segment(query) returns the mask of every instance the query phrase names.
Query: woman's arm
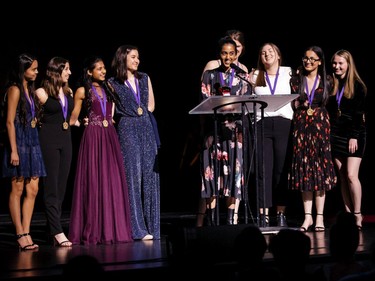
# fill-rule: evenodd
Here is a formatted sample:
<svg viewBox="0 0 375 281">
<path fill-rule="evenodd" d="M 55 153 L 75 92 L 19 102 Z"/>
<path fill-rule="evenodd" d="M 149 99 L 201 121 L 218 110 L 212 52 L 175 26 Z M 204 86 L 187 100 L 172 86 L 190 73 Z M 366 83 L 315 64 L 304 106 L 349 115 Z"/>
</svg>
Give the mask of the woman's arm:
<svg viewBox="0 0 375 281">
<path fill-rule="evenodd" d="M 7 94 L 7 117 L 6 124 L 8 136 L 10 144 L 11 151 L 10 160 L 10 164 L 15 165 L 19 165 L 19 157 L 17 148 L 16 135 L 15 127 L 14 123 L 16 116 L 17 112 L 17 108 L 20 98 L 20 91 L 18 87 L 16 86 L 12 86 L 8 89 Z"/>
<path fill-rule="evenodd" d="M 155 102 L 153 90 L 151 82 L 150 77 L 148 77 L 148 86 L 149 90 L 148 107 L 148 111 L 153 112 L 155 108 Z"/>
<path fill-rule="evenodd" d="M 79 115 L 82 108 L 83 100 L 85 97 L 85 91 L 84 87 L 79 87 L 74 95 L 74 107 L 69 122 L 71 126 L 75 125 L 76 126 L 80 126 L 80 122 L 78 120 Z"/>
</svg>

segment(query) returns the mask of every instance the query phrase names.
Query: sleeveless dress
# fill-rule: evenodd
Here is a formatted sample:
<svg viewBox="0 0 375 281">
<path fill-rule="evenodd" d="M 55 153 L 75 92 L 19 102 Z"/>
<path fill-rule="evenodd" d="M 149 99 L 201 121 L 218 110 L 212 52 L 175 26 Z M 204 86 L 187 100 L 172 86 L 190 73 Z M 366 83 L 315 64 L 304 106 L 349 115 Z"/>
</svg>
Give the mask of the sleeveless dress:
<svg viewBox="0 0 375 281">
<path fill-rule="evenodd" d="M 129 87 L 114 78 L 110 78 L 109 82 L 113 87 L 119 96 L 120 104 L 116 109 L 116 113 L 119 118 L 117 130 L 124 162 L 125 171 L 128 187 L 131 212 L 132 232 L 133 239 L 140 239 L 149 234 L 153 235 L 154 239 L 160 239 L 160 181 L 158 165 L 158 148 L 152 123 L 147 108 L 149 96 L 148 77 L 147 73 L 138 72 L 140 76 L 139 80 L 140 100 L 140 105 Z M 140 116 L 137 112 L 139 105 L 143 112 Z"/>
<path fill-rule="evenodd" d="M 120 146 L 115 128 L 112 122 L 112 102 L 106 102 L 106 119 L 108 122 L 108 127 L 103 126 L 103 115 L 100 102 L 95 95 L 91 95 L 92 101 L 92 105 L 89 114 L 89 123 L 85 128 L 81 140 L 78 154 L 72 202 L 72 206 L 68 238 L 73 244 L 107 244 L 122 243 L 131 241 L 130 209 L 128 199 L 128 191 Z"/>
<path fill-rule="evenodd" d="M 15 121 L 14 121 L 16 137 L 17 149 L 20 160 L 20 164 L 17 166 L 10 165 L 10 157 L 11 151 L 8 137 L 5 139 L 2 175 L 4 177 L 22 177 L 26 178 L 35 177 L 41 177 L 46 176 L 46 171 L 40 146 L 37 126 L 33 129 L 31 126 L 32 117 L 30 104 L 26 102 L 26 122 L 25 126 L 20 122 L 19 115 L 20 105 L 18 103 Z"/>
</svg>

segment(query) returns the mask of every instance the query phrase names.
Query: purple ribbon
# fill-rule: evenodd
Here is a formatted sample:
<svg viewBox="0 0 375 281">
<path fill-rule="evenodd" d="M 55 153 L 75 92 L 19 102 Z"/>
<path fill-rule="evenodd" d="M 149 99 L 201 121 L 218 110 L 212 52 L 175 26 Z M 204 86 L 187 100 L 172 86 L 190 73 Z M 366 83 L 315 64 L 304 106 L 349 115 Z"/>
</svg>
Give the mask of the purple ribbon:
<svg viewBox="0 0 375 281">
<path fill-rule="evenodd" d="M 60 106 L 61 104 L 64 119 L 65 123 L 66 121 L 68 109 L 68 101 L 66 96 L 64 93 L 64 98 L 65 104 L 63 103 L 61 98 L 59 98 Z"/>
<path fill-rule="evenodd" d="M 271 93 L 271 95 L 274 95 L 278 79 L 279 75 L 279 67 L 278 70 L 276 74 L 276 78 L 275 78 L 273 87 L 272 88 L 268 73 L 266 72 L 268 71 L 265 71 L 266 75 L 266 81 L 270 89 Z"/>
<path fill-rule="evenodd" d="M 35 116 L 35 106 L 33 98 L 28 96 L 26 93 L 26 91 L 24 94 L 30 105 L 31 110 L 32 120 L 34 120 Z"/>
<path fill-rule="evenodd" d="M 336 99 L 338 106 L 339 109 L 341 101 L 344 91 L 344 87 L 345 89 L 344 85 L 339 93 L 339 90 L 336 95 Z"/>
<path fill-rule="evenodd" d="M 318 75 L 316 75 L 315 80 L 313 86 L 313 90 L 312 88 L 311 93 L 309 93 L 307 80 L 305 77 L 305 87 L 307 94 L 310 107 L 311 107 L 313 100 L 318 79 L 319 78 Z"/>
<path fill-rule="evenodd" d="M 140 105 L 140 97 L 139 93 L 140 93 L 138 80 L 139 79 L 135 78 L 134 77 L 136 86 L 136 91 L 134 90 L 128 80 L 125 81 L 125 82 L 132 92 L 138 104 L 139 107 Z"/>
<path fill-rule="evenodd" d="M 100 96 L 93 85 L 91 86 L 93 87 L 91 87 L 93 91 L 100 103 L 101 109 L 102 110 L 103 118 L 106 119 L 106 102 L 107 102 L 105 90 L 102 87 L 102 91 L 103 97 L 102 99 Z"/>
</svg>

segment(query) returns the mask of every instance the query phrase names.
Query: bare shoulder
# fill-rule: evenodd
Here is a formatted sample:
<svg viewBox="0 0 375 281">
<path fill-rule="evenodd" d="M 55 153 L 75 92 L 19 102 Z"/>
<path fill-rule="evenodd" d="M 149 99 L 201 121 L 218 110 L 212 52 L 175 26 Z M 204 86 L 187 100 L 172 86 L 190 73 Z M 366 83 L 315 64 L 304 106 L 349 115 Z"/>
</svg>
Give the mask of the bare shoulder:
<svg viewBox="0 0 375 281">
<path fill-rule="evenodd" d="M 214 69 L 219 67 L 220 65 L 220 60 L 212 60 L 207 62 L 205 67 L 204 70 L 205 71 Z"/>
<path fill-rule="evenodd" d="M 78 89 L 77 87 L 75 94 L 74 92 L 74 97 L 75 99 L 79 99 L 83 100 L 85 97 L 85 88 L 83 87 L 79 87 Z"/>
<path fill-rule="evenodd" d="M 20 93 L 20 90 L 18 86 L 14 85 L 10 86 L 7 90 L 7 94 L 8 96 L 13 95 L 18 95 L 19 97 Z"/>
</svg>

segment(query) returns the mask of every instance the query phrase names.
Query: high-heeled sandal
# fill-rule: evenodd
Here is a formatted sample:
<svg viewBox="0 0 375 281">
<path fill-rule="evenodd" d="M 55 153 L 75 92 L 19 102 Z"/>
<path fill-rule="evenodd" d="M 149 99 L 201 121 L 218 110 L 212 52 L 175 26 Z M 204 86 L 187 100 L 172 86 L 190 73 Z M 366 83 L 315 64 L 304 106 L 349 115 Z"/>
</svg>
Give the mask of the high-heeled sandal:
<svg viewBox="0 0 375 281">
<path fill-rule="evenodd" d="M 311 224 L 306 227 L 304 227 L 303 225 L 298 229 L 302 232 L 306 232 L 310 231 L 313 223 L 311 223 Z M 310 213 L 305 213 L 305 216 L 312 216 L 312 214 Z"/>
<path fill-rule="evenodd" d="M 24 251 L 29 250 L 33 250 L 37 248 L 39 246 L 35 244 L 34 243 L 23 245 L 20 243 L 20 239 L 21 239 L 25 238 L 27 241 L 29 243 L 28 239 L 25 237 L 30 235 L 28 234 L 30 233 L 25 233 L 21 234 L 17 234 L 16 237 L 17 242 L 20 250 Z"/>
<path fill-rule="evenodd" d="M 324 232 L 325 230 L 325 226 L 324 225 L 322 226 L 315 226 L 314 231 L 317 232 Z M 323 216 L 323 214 L 316 214 L 316 216 Z"/>
<path fill-rule="evenodd" d="M 362 212 L 354 212 L 354 214 L 356 218 L 357 227 L 360 232 L 362 229 L 362 225 L 363 217 L 361 213 Z M 359 220 L 361 224 L 358 224 Z"/>
<path fill-rule="evenodd" d="M 64 233 L 59 233 L 54 236 L 54 246 L 63 247 L 71 247 L 73 246 L 72 242 L 67 239 Z M 62 237 L 62 241 L 59 241 L 57 237 L 59 235 L 61 234 L 65 237 Z"/>
</svg>

